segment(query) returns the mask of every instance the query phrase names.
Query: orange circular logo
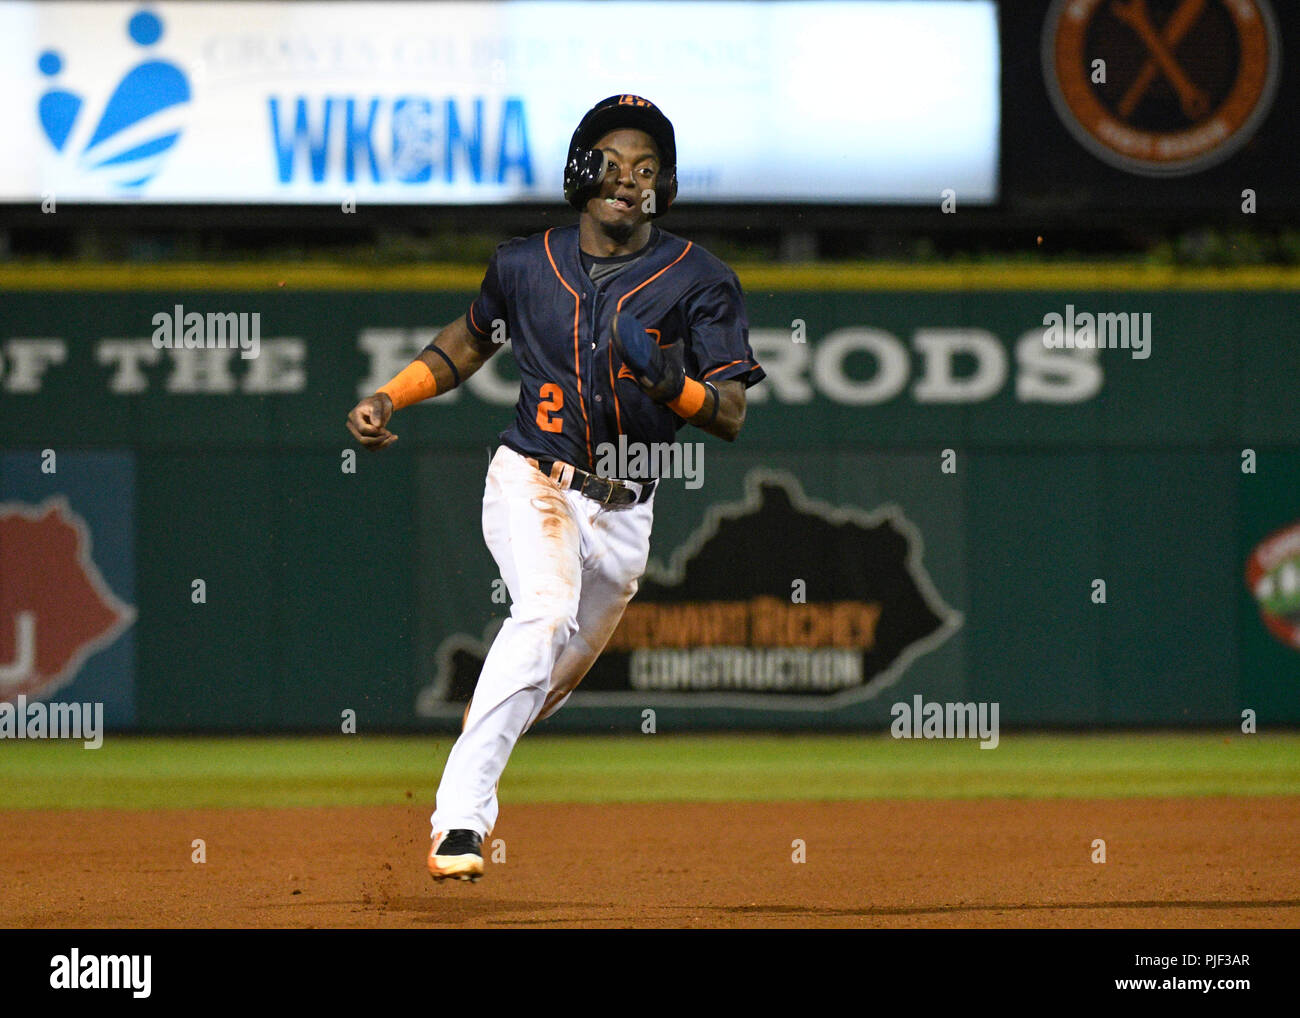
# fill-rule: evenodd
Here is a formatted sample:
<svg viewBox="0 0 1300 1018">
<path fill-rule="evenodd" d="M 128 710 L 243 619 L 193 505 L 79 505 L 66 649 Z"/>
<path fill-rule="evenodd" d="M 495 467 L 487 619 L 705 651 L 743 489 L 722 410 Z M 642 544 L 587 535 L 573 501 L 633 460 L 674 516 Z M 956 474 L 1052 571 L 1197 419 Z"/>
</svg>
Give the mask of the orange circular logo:
<svg viewBox="0 0 1300 1018">
<path fill-rule="evenodd" d="M 1045 22 L 1042 49 L 1045 79 L 1058 115 L 1080 143 L 1106 163 L 1135 173 L 1158 176 L 1189 175 L 1224 160 L 1248 140 L 1267 113 L 1277 85 L 1281 43 L 1268 0 L 1055 0 Z"/>
</svg>

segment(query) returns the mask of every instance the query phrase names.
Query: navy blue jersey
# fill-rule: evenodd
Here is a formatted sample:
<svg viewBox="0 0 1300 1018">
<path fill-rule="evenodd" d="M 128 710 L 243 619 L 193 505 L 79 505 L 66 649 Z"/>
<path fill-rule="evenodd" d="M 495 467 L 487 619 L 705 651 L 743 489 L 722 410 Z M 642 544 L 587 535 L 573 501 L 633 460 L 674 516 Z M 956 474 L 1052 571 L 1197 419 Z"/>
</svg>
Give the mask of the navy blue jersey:
<svg viewBox="0 0 1300 1018">
<path fill-rule="evenodd" d="M 613 347 L 610 328 L 614 315 L 623 310 L 635 316 L 663 346 L 684 339 L 686 374 L 700 381 L 742 380 L 748 388 L 765 377 L 749 346 L 747 320 L 739 280 L 724 263 L 697 245 L 654 227 L 644 256 L 598 288 L 582 265 L 577 225 L 499 244 L 488 266 L 479 295 L 465 316 L 470 329 L 480 340 L 493 338 L 494 321 L 504 321 L 522 380 L 514 423 L 500 436 L 504 443 L 525 455 L 560 460 L 594 471 L 598 448 L 626 434 L 628 442 L 672 443 L 684 420 L 643 393 Z"/>
</svg>

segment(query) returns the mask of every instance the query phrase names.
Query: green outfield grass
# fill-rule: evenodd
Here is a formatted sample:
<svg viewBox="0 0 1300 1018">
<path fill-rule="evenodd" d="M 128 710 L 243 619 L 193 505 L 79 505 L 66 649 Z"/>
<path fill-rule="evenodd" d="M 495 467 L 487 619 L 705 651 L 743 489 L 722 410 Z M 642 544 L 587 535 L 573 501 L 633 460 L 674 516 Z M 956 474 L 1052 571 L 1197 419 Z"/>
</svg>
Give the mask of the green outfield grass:
<svg viewBox="0 0 1300 1018">
<path fill-rule="evenodd" d="M 619 737 L 529 736 L 519 743 L 501 786 L 503 802 L 542 802 L 835 800 L 883 798 L 1100 797 L 1300 794 L 1300 734 L 1121 734 L 1083 735 L 1005 734 L 996 749 L 981 750 L 974 741 L 899 741 L 883 736 L 672 735 L 662 734 Z M 290 738 L 146 738 L 110 736 L 99 750 L 84 750 L 79 742 L 0 741 L 0 808 L 152 808 L 431 804 L 451 737 L 337 736 Z"/>
</svg>

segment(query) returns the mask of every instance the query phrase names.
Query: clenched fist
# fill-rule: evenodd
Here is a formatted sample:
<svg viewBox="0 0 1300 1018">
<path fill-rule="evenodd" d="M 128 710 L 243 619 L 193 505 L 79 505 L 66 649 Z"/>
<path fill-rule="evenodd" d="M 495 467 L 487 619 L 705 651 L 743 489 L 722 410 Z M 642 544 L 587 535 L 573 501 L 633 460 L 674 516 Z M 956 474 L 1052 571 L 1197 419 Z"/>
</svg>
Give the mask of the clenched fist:
<svg viewBox="0 0 1300 1018">
<path fill-rule="evenodd" d="M 360 401 L 349 414 L 347 420 L 348 429 L 361 445 L 372 450 L 378 450 L 396 441 L 398 436 L 388 431 L 385 426 L 391 417 L 394 409 L 391 399 L 383 392 Z"/>
</svg>

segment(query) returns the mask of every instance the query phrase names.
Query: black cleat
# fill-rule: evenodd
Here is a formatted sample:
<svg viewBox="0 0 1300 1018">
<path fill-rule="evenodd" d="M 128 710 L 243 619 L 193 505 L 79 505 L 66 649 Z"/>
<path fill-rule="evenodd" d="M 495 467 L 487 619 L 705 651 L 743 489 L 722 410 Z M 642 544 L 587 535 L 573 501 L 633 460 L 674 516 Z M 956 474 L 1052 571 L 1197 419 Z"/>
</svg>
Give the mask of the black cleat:
<svg viewBox="0 0 1300 1018">
<path fill-rule="evenodd" d="M 483 876 L 484 869 L 481 846 L 483 838 L 473 830 L 457 829 L 436 835 L 427 860 L 429 870 L 434 880 L 455 879 L 463 881 L 476 882 Z"/>
</svg>

